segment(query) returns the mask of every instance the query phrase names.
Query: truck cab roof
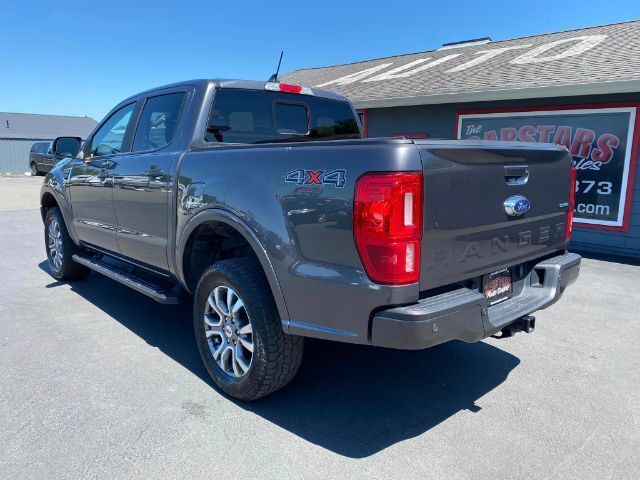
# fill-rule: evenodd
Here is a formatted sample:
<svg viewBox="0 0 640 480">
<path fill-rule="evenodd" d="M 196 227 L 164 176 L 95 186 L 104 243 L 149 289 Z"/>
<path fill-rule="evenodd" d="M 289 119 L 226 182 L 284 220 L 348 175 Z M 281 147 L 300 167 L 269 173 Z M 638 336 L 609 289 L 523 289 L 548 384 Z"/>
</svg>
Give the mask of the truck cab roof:
<svg viewBox="0 0 640 480">
<path fill-rule="evenodd" d="M 198 88 L 207 89 L 211 87 L 218 89 L 220 88 L 229 89 L 265 90 L 265 85 L 271 82 L 254 80 L 228 79 L 214 78 L 216 79 L 196 79 L 183 81 L 152 88 L 128 97 L 125 101 L 143 95 L 147 95 L 154 92 L 176 87 L 189 85 Z M 309 87 L 315 96 L 340 101 L 349 102 L 348 98 L 333 92 L 315 87 Z"/>
</svg>

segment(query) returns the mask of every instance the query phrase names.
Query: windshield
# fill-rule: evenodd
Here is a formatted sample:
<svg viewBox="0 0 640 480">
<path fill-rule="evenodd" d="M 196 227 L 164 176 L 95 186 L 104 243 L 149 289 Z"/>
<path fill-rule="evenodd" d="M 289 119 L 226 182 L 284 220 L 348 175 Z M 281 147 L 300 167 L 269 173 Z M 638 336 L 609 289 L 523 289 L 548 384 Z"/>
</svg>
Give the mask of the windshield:
<svg viewBox="0 0 640 480">
<path fill-rule="evenodd" d="M 351 106 L 345 102 L 310 96 L 267 91 L 232 89 L 217 89 L 215 95 L 214 102 L 205 137 L 208 142 L 241 143 L 246 144 L 360 138 L 360 132 Z"/>
</svg>

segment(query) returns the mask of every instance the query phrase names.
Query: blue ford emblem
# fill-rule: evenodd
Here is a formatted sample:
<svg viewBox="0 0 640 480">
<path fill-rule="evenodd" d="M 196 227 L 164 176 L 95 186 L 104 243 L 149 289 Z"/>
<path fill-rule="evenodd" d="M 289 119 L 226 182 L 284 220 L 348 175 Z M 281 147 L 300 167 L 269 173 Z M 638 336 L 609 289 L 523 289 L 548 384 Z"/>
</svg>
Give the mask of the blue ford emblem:
<svg viewBox="0 0 640 480">
<path fill-rule="evenodd" d="M 505 200 L 504 204 L 504 208 L 506 213 L 511 216 L 518 216 L 522 215 L 530 209 L 530 204 L 529 200 L 525 197 L 520 195 L 512 196 Z"/>
</svg>

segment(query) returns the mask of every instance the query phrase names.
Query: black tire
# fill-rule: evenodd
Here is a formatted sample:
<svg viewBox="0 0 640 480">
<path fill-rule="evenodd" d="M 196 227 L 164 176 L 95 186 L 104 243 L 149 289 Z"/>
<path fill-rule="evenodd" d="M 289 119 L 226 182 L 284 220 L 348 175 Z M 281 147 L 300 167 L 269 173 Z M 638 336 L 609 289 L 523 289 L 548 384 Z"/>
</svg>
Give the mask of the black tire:
<svg viewBox="0 0 640 480">
<path fill-rule="evenodd" d="M 70 237 L 60 210 L 56 206 L 48 209 L 45 219 L 44 239 L 50 273 L 56 280 L 75 280 L 85 278 L 90 271 L 88 268 L 73 261 L 72 256 L 77 248 Z M 60 235 L 55 248 L 51 248 L 50 243 L 50 229 L 53 222 L 58 226 Z M 62 253 L 57 261 L 54 258 L 58 253 L 60 246 Z"/>
<path fill-rule="evenodd" d="M 241 258 L 219 261 L 208 268 L 200 278 L 194 298 L 194 329 L 199 351 L 210 376 L 218 387 L 229 396 L 242 400 L 251 401 L 269 394 L 283 387 L 293 379 L 297 372 L 301 363 L 303 354 L 303 337 L 285 334 L 275 303 L 263 271 L 256 262 Z M 216 287 L 230 288 L 234 290 L 242 301 L 252 328 L 253 353 L 248 370 L 238 378 L 224 371 L 215 360 L 206 335 L 205 313 L 209 296 Z"/>
<path fill-rule="evenodd" d="M 30 167 L 32 177 L 33 176 L 41 176 L 42 174 L 43 173 L 39 171 L 35 162 L 31 162 Z"/>
</svg>

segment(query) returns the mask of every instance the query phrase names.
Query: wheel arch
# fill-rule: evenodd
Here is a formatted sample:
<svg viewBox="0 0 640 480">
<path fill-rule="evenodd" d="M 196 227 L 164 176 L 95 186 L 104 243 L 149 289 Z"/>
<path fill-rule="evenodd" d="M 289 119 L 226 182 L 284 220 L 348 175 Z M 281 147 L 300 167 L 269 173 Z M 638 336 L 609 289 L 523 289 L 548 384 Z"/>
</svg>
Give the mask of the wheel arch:
<svg viewBox="0 0 640 480">
<path fill-rule="evenodd" d="M 41 196 L 40 203 L 41 207 L 40 208 L 42 220 L 44 221 L 48 210 L 53 207 L 60 207 L 55 197 L 52 193 L 48 191 L 44 191 Z"/>
<path fill-rule="evenodd" d="M 269 285 L 279 313 L 281 320 L 288 320 L 289 316 L 282 290 L 274 269 L 264 247 L 255 234 L 239 217 L 227 211 L 218 209 L 209 209 L 195 215 L 186 226 L 182 232 L 176 246 L 176 276 L 187 291 L 194 293 L 197 279 L 193 279 L 194 275 L 189 264 L 192 261 L 195 245 L 203 231 L 212 236 L 218 235 L 231 236 L 233 248 L 242 248 L 246 246 L 261 266 Z M 220 249 L 212 252 L 212 257 L 219 258 L 214 255 L 224 250 Z M 200 266 L 203 272 L 210 264 Z M 242 241 L 246 245 L 239 245 Z M 249 256 L 245 254 L 237 256 Z"/>
</svg>

